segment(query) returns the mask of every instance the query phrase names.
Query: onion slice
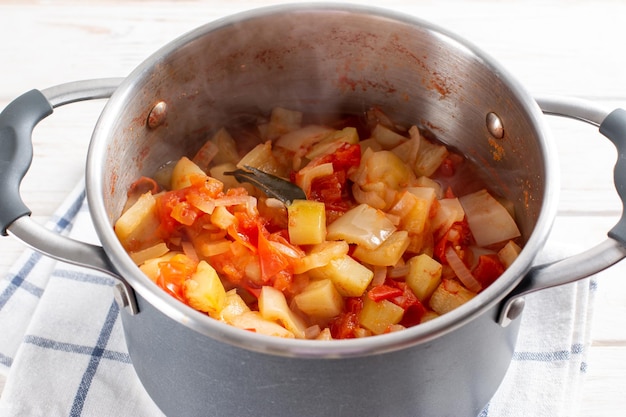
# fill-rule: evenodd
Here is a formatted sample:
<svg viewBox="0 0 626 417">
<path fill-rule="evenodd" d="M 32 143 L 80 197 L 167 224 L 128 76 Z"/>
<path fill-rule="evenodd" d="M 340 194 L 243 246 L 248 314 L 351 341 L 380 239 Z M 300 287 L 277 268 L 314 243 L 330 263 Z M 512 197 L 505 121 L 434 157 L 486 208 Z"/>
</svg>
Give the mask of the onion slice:
<svg viewBox="0 0 626 417">
<path fill-rule="evenodd" d="M 478 246 L 483 247 L 513 239 L 520 236 L 521 234 L 511 214 L 501 203 L 492 196 L 486 190 L 482 190 L 460 197 L 459 201 L 463 208 L 470 229 Z"/>
<path fill-rule="evenodd" d="M 340 217 L 331 223 L 327 228 L 327 240 L 344 240 L 349 243 L 360 245 L 369 250 L 373 250 L 380 246 L 396 229 L 392 222 L 388 219 L 383 211 L 374 208 L 366 204 L 361 204 L 349 210 Z"/>
<path fill-rule="evenodd" d="M 452 247 L 448 247 L 445 251 L 445 255 L 448 263 L 456 275 L 466 288 L 475 293 L 481 292 L 482 288 L 481 284 L 475 279 L 471 272 L 460 258 L 456 252 Z"/>
<path fill-rule="evenodd" d="M 383 266 L 373 266 L 373 274 L 374 272 L 373 278 L 370 284 L 373 287 L 378 286 L 384 284 L 385 281 L 387 277 L 387 267 Z"/>
</svg>

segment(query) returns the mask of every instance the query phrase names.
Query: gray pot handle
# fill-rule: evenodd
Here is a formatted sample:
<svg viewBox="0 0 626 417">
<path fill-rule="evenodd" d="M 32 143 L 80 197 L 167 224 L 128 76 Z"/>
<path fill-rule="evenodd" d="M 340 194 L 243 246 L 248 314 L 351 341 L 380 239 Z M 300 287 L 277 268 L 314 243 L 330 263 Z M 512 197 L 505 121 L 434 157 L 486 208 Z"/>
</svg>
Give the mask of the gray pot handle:
<svg viewBox="0 0 626 417">
<path fill-rule="evenodd" d="M 79 81 L 55 86 L 41 91 L 32 90 L 15 99 L 0 114 L 0 201 L 0 230 L 3 235 L 12 234 L 28 246 L 52 258 L 104 272 L 119 280 L 116 293 L 123 297 L 123 303 L 131 312 L 136 313 L 137 308 L 132 288 L 115 271 L 102 247 L 74 240 L 55 233 L 38 224 L 30 218 L 31 210 L 23 203 L 19 190 L 20 184 L 31 164 L 33 155 L 32 132 L 36 124 L 51 114 L 56 107 L 75 102 L 110 97 L 122 81 L 120 78 Z"/>
<path fill-rule="evenodd" d="M 547 264 L 532 267 L 520 285 L 513 290 L 503 301 L 502 306 L 498 319 L 499 325 L 506 326 L 521 314 L 524 306 L 524 296 L 532 292 L 573 282 L 597 273 L 613 265 L 626 257 L 626 210 L 622 210 L 621 220 L 608 232 L 608 237 L 605 241 L 586 251 L 568 258 Z M 592 102 L 567 98 L 541 98 L 537 100 L 544 113 L 554 115 L 568 117 L 583 121 L 598 127 L 600 132 L 610 140 L 617 147 L 618 157 L 614 170 L 614 183 L 623 205 L 626 206 L 626 110 L 617 109 L 609 113 Z"/>
</svg>

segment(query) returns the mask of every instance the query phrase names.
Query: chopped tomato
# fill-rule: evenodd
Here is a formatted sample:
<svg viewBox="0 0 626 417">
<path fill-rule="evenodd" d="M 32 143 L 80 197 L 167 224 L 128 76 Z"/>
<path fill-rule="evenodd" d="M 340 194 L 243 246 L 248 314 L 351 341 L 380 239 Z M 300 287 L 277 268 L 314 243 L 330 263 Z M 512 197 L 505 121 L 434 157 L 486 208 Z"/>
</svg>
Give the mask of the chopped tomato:
<svg viewBox="0 0 626 417">
<path fill-rule="evenodd" d="M 324 202 L 327 212 L 339 212 L 342 214 L 349 210 L 352 205 L 346 184 L 346 175 L 344 171 L 339 171 L 327 176 L 317 178 L 312 181 L 310 194 L 309 198 L 313 200 Z"/>
<path fill-rule="evenodd" d="M 406 327 L 409 327 L 420 323 L 423 316 L 427 311 L 425 307 L 406 283 L 389 279 L 386 281 L 392 281 L 397 288 L 401 290 L 401 294 L 391 299 L 393 303 L 401 307 L 405 310 L 403 317 L 400 324 Z"/>
<path fill-rule="evenodd" d="M 251 216 L 246 212 L 235 212 L 234 215 L 237 220 L 234 224 L 228 227 L 227 231 L 229 236 L 235 241 L 240 243 L 245 246 L 254 253 L 256 253 L 259 233 L 259 226 L 261 222 L 260 217 Z"/>
<path fill-rule="evenodd" d="M 357 297 L 351 297 L 346 299 L 345 307 L 345 311 L 340 314 L 336 319 L 331 322 L 330 327 L 331 334 L 334 339 L 338 339 L 355 338 L 355 331 L 360 328 L 359 320 L 358 316 L 363 306 L 363 302 L 361 298 Z"/>
<path fill-rule="evenodd" d="M 157 212 L 160 223 L 160 234 L 169 237 L 176 232 L 180 224 L 171 214 L 174 209 L 179 203 L 183 201 L 183 193 L 175 191 L 170 191 L 159 196 L 156 201 Z"/>
<path fill-rule="evenodd" d="M 481 284 L 483 289 L 485 288 L 495 281 L 503 273 L 505 269 L 504 265 L 500 261 L 496 254 L 488 254 L 479 256 L 477 265 L 472 272 L 472 274 Z"/>
<path fill-rule="evenodd" d="M 230 246 L 230 250 L 210 257 L 209 262 L 216 270 L 220 274 L 227 278 L 231 282 L 237 285 L 246 279 L 250 280 L 252 277 L 246 274 L 247 268 L 255 262 L 259 262 L 257 256 L 246 246 L 238 242 L 233 242 Z"/>
<path fill-rule="evenodd" d="M 403 295 L 403 290 L 397 287 L 383 284 L 374 287 L 368 291 L 367 295 L 372 301 L 378 302 L 383 300 L 387 300 Z"/>
<path fill-rule="evenodd" d="M 322 177 L 315 178 L 311 184 L 310 198 L 319 201 L 333 203 L 333 204 L 342 203 L 343 188 L 346 180 L 344 172 L 334 172 L 333 174 Z"/>
<path fill-rule="evenodd" d="M 452 225 L 439 241 L 435 244 L 434 251 L 434 257 L 439 260 L 442 264 L 447 264 L 445 253 L 447 247 L 452 246 L 457 252 L 462 251 L 468 247 L 472 242 L 472 235 L 467 222 L 465 219 L 462 221 L 453 223 Z"/>
<path fill-rule="evenodd" d="M 156 283 L 169 294 L 184 302 L 182 286 L 186 279 L 188 279 L 195 272 L 196 266 L 196 262 L 184 255 L 176 255 L 166 262 L 159 263 L 159 274 Z"/>
<path fill-rule="evenodd" d="M 206 198 L 217 198 L 223 194 L 223 183 L 215 178 L 209 177 L 205 177 L 201 176 L 196 180 L 193 178 L 191 179 L 192 185 L 186 189 L 187 193 L 191 193 L 202 196 Z"/>
<path fill-rule="evenodd" d="M 221 195 L 223 184 L 217 180 L 210 178 L 198 180 L 188 187 L 178 190 L 174 190 L 166 192 L 158 196 L 157 201 L 157 212 L 160 223 L 160 234 L 165 238 L 169 237 L 179 231 L 181 226 L 191 226 L 203 213 L 187 199 L 198 202 L 215 198 Z"/>
<path fill-rule="evenodd" d="M 405 310 L 414 304 L 419 303 L 419 299 L 415 295 L 408 285 L 404 282 L 395 282 L 395 284 L 402 293 L 390 300 Z"/>
<path fill-rule="evenodd" d="M 361 158 L 361 148 L 359 144 L 349 144 L 345 143 L 332 153 L 321 157 L 317 164 L 321 164 L 331 162 L 333 165 L 334 172 L 341 171 L 348 171 L 350 168 L 359 166 Z"/>
<path fill-rule="evenodd" d="M 263 224 L 262 219 L 258 216 L 252 215 L 245 211 L 240 211 L 233 213 L 237 220 L 237 229 L 242 233 L 248 236 L 251 242 L 256 242 L 258 234 L 259 226 Z"/>
<path fill-rule="evenodd" d="M 190 204 L 186 201 L 180 201 L 173 207 L 170 216 L 175 220 L 181 224 L 188 226 L 192 225 L 196 219 L 201 215 L 200 211 L 195 208 Z"/>
<path fill-rule="evenodd" d="M 378 302 L 384 300 L 388 300 L 392 302 L 405 310 L 403 317 L 400 323 L 405 326 L 412 326 L 420 323 L 422 318 L 426 311 L 426 309 L 419 300 L 410 288 L 405 282 L 396 281 L 388 278 L 384 284 L 374 287 L 368 291 L 367 296 L 374 301 Z"/>
<path fill-rule="evenodd" d="M 405 327 L 410 327 L 421 323 L 423 317 L 427 310 L 421 303 L 418 299 L 417 302 L 408 306 L 405 310 L 403 317 L 399 324 Z"/>
<path fill-rule="evenodd" d="M 361 158 L 361 147 L 357 144 L 352 145 L 344 143 L 333 153 L 321 157 L 311 162 L 311 164 L 318 165 L 329 163 L 333 163 L 333 173 L 324 177 L 316 178 L 312 181 L 310 194 L 309 198 L 319 201 L 324 202 L 326 206 L 327 214 L 331 215 L 329 220 L 334 219 L 351 208 L 351 202 L 349 186 L 347 184 L 348 171 L 359 166 Z"/>
<path fill-rule="evenodd" d="M 290 261 L 286 255 L 277 250 L 277 248 L 272 245 L 268 237 L 262 230 L 259 230 L 258 237 L 258 242 L 257 246 L 260 265 L 261 267 L 261 275 L 263 282 L 269 282 L 272 277 L 290 266 Z"/>
<path fill-rule="evenodd" d="M 274 279 L 272 285 L 275 288 L 285 293 L 289 293 L 293 283 L 293 273 L 288 270 L 282 270 L 273 276 Z"/>
</svg>

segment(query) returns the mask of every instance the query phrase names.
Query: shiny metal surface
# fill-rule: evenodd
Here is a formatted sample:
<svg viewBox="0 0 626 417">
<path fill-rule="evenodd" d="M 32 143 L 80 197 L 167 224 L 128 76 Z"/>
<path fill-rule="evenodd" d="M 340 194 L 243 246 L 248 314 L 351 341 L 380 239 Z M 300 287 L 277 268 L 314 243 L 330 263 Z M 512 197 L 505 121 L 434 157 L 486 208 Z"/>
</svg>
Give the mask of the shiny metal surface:
<svg viewBox="0 0 626 417">
<path fill-rule="evenodd" d="M 119 281 L 120 289 L 124 292 L 124 296 L 127 301 L 125 306 L 132 315 L 137 313 L 137 306 L 132 288 L 124 279 L 117 274 L 102 247 L 71 239 L 49 230 L 34 221 L 28 216 L 24 216 L 15 220 L 8 229 L 9 233 L 20 239 L 23 243 L 49 257 L 73 264 L 90 268 L 105 273 Z"/>
<path fill-rule="evenodd" d="M 626 248 L 619 242 L 608 237 L 607 240 L 577 255 L 548 264 L 535 266 L 531 269 L 523 283 L 507 296 L 504 302 L 498 320 L 503 327 L 508 325 L 521 314 L 522 298 L 536 291 L 573 282 L 601 271 L 613 265 L 626 257 Z M 588 100 L 558 97 L 541 97 L 536 100 L 544 113 L 552 115 L 566 117 L 588 123 L 594 126 L 600 126 L 609 113 L 605 108 Z"/>
<path fill-rule="evenodd" d="M 48 99 L 53 108 L 68 104 L 86 100 L 105 99 L 109 98 L 117 88 L 123 80 L 123 78 L 105 78 L 101 79 L 97 79 L 77 81 L 62 84 L 54 86 L 41 90 L 42 94 Z"/>
<path fill-rule="evenodd" d="M 548 264 L 534 267 L 529 273 L 523 283 L 514 290 L 506 299 L 500 312 L 498 321 L 503 326 L 507 326 L 520 315 L 519 306 L 524 297 L 536 291 L 570 283 L 587 277 L 608 268 L 626 257 L 626 248 L 615 240 L 609 238 L 603 242 L 577 255 Z"/>
<path fill-rule="evenodd" d="M 14 221 L 6 230 L 28 246 L 52 258 L 74 264 L 87 267 L 107 274 L 120 281 L 120 287 L 127 301 L 126 306 L 131 314 L 137 314 L 137 304 L 131 287 L 124 279 L 117 274 L 108 257 L 102 247 L 74 240 L 50 231 L 34 221 L 28 216 L 22 216 Z M 51 87 L 41 91 L 51 104 L 53 108 L 80 101 L 106 98 L 110 97 L 122 80 L 118 78 L 111 78 L 71 82 Z"/>
<path fill-rule="evenodd" d="M 505 134 L 504 127 L 500 118 L 497 114 L 493 112 L 489 112 L 486 118 L 486 122 L 487 128 L 490 134 L 496 139 L 502 139 Z"/>
</svg>

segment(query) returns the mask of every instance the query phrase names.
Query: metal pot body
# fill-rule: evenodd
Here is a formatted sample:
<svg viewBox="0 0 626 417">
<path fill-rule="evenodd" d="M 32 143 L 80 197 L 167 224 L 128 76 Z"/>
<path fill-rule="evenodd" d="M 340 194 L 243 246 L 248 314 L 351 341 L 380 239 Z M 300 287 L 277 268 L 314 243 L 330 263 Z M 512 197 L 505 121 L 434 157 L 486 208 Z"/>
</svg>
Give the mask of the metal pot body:
<svg viewBox="0 0 626 417">
<path fill-rule="evenodd" d="M 476 415 L 496 391 L 510 362 L 519 326 L 519 319 L 505 329 L 496 323 L 500 300 L 524 278 L 547 235 L 556 208 L 549 143 L 538 106 L 496 63 L 472 46 L 449 33 L 418 20 L 377 10 L 328 5 L 263 9 L 208 24 L 176 40 L 153 55 L 127 77 L 108 102 L 95 129 L 88 157 L 87 188 L 94 224 L 111 263 L 136 292 L 139 314 L 122 313 L 127 342 L 137 374 L 156 403 L 169 415 L 382 415 L 465 416 Z M 519 258 L 499 280 L 467 304 L 431 322 L 388 335 L 348 341 L 289 341 L 257 335 L 220 324 L 172 299 L 141 274 L 116 239 L 111 226 L 122 210 L 129 185 L 141 175 L 150 175 L 163 163 L 196 151 L 211 133 L 233 119 L 268 113 L 274 106 L 324 113 L 363 112 L 376 104 L 400 124 L 418 124 L 477 163 L 494 191 L 513 201 L 525 246 Z M 504 130 L 494 129 L 493 115 Z M 151 112 L 159 102 L 159 112 Z"/>
<path fill-rule="evenodd" d="M 167 416 L 285 416 L 388 416 L 392 417 L 412 416 L 453 417 L 478 415 L 497 389 L 511 361 L 519 327 L 519 320 L 505 328 L 496 323 L 494 310 L 445 335 L 416 346 L 376 355 L 336 358 L 304 358 L 279 356 L 230 345 L 201 334 L 172 319 L 139 297 L 140 314 L 132 316 L 125 312 L 122 316 L 126 339 L 134 367 L 146 390 Z"/>
</svg>

